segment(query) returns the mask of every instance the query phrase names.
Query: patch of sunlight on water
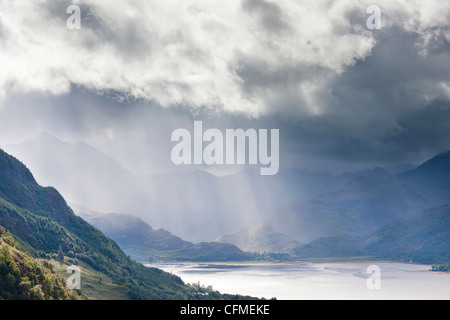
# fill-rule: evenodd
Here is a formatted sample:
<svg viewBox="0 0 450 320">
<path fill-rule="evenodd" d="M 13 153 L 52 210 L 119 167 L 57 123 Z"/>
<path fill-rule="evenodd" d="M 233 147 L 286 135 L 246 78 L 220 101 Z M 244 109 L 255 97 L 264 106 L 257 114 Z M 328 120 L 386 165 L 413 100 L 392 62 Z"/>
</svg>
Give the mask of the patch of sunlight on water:
<svg viewBox="0 0 450 320">
<path fill-rule="evenodd" d="M 271 264 L 267 263 L 229 264 L 225 263 L 209 264 L 191 264 L 187 263 L 173 264 L 155 264 L 149 265 L 177 275 L 186 283 L 200 283 L 205 286 L 212 285 L 214 289 L 224 293 L 248 295 L 258 297 L 270 298 L 275 297 L 280 300 L 337 299 L 349 300 L 380 299 L 405 299 L 409 300 L 450 299 L 450 274 L 445 274 L 429 272 L 431 266 L 427 265 L 381 262 L 372 262 L 368 263 L 303 263 Z M 380 267 L 380 289 L 369 289 L 367 283 L 368 278 L 372 275 L 367 272 L 367 268 L 374 264 Z"/>
</svg>

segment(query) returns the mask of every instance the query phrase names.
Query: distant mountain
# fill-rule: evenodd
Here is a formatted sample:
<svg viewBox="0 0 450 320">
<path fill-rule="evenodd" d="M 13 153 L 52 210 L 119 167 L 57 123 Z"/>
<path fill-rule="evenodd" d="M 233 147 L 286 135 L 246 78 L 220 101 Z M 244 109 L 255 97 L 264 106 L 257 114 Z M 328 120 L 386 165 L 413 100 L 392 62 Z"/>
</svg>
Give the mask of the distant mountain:
<svg viewBox="0 0 450 320">
<path fill-rule="evenodd" d="M 159 228 L 163 228 L 189 241 L 195 242 L 204 241 L 212 241 L 219 235 L 239 229 L 261 218 L 271 210 L 285 203 L 318 195 L 324 192 L 337 189 L 352 178 L 346 175 L 336 177 L 328 173 L 320 172 L 313 173 L 303 170 L 291 170 L 282 168 L 276 176 L 261 176 L 258 170 L 246 170 L 230 175 L 219 177 L 202 170 L 194 170 L 183 172 L 175 172 L 146 176 L 138 176 L 139 188 L 146 191 L 147 208 L 151 208 L 151 218 L 146 219 L 140 208 L 125 211 L 140 217 Z"/>
<path fill-rule="evenodd" d="M 46 186 L 53 186 L 61 192 L 67 200 L 77 203 L 81 203 L 91 208 L 99 208 L 107 210 L 120 210 L 123 204 L 138 201 L 139 196 L 136 192 L 134 176 L 116 161 L 107 155 L 85 143 L 73 144 L 62 141 L 44 132 L 37 138 L 18 144 L 4 146 L 3 149 L 28 165 L 30 169 L 35 175 L 39 184 Z"/>
<path fill-rule="evenodd" d="M 43 134 L 36 138 L 22 143 L 4 146 L 7 151 L 28 165 L 41 185 L 53 186 L 59 190 L 68 201 L 101 212 L 131 212 L 157 229 L 162 228 L 191 242 L 213 241 L 219 235 L 240 229 L 261 218 L 267 213 L 285 203 L 314 197 L 326 192 L 336 190 L 351 179 L 350 175 L 335 176 L 325 172 L 309 172 L 305 170 L 281 168 L 276 176 L 261 176 L 258 170 L 248 170 L 222 177 L 197 169 L 153 175 L 134 175 L 109 156 L 84 143 L 74 144 L 62 141 L 48 134 Z"/>
<path fill-rule="evenodd" d="M 294 238 L 274 228 L 264 220 L 261 222 L 256 224 L 251 227 L 247 228 L 223 235 L 217 238 L 216 241 L 220 243 L 231 243 L 243 250 L 251 252 L 289 252 L 293 249 L 299 247 L 302 243 Z"/>
<path fill-rule="evenodd" d="M 281 251 L 288 251 L 292 249 L 292 242 L 296 241 L 305 244 L 322 237 L 334 237 L 346 235 L 357 237 L 367 234 L 388 223 L 396 221 L 405 220 L 420 214 L 423 210 L 431 207 L 430 203 L 406 184 L 379 167 L 368 174 L 357 177 L 338 190 L 324 194 L 311 200 L 296 202 L 282 206 L 272 212 L 256 225 L 218 238 L 217 241 L 225 241 L 236 245 L 243 250 L 258 251 L 270 249 Z M 285 248 L 280 248 L 280 234 L 284 235 Z"/>
<path fill-rule="evenodd" d="M 67 260 L 92 270 L 86 273 L 86 277 L 93 272 L 103 275 L 98 278 L 112 279 L 115 289 L 125 293 L 129 299 L 185 299 L 194 298 L 193 292 L 198 290 L 184 284 L 178 277 L 153 268 L 148 268 L 136 262 L 127 256 L 114 241 L 107 237 L 80 217 L 76 216 L 56 189 L 49 187 L 44 188 L 38 185 L 30 171 L 20 162 L 0 149 L 0 226 L 10 232 L 23 251 L 34 258 Z M 13 275 L 3 268 L 0 274 L 0 280 L 12 284 L 10 280 Z M 0 296 L 3 296 L 4 287 L 0 287 Z M 96 286 L 102 286 L 98 280 Z"/>
<path fill-rule="evenodd" d="M 430 201 L 436 206 L 439 206 L 450 203 L 450 151 L 447 151 L 432 158 L 416 168 L 406 172 L 398 174 L 398 178 L 406 183 Z"/>
<path fill-rule="evenodd" d="M 118 213 L 104 214 L 91 211 L 73 206 L 75 209 L 76 214 L 82 217 L 91 224 L 103 232 L 109 237 L 117 242 L 122 249 L 135 260 L 147 263 L 150 261 L 214 261 L 236 261 L 251 260 L 251 255 L 244 252 L 235 246 L 230 244 L 211 242 L 204 242 L 196 244 L 184 240 L 163 229 L 155 230 L 141 219 L 128 214 L 116 214 Z"/>
<path fill-rule="evenodd" d="M 300 259 L 323 258 L 336 258 L 347 259 L 351 257 L 369 257 L 373 259 L 383 259 L 399 261 L 411 261 L 419 263 L 432 264 L 446 263 L 450 261 L 450 205 L 440 207 L 427 210 L 421 215 L 408 220 L 389 224 L 378 229 L 374 232 L 360 237 L 352 237 L 347 235 L 338 237 L 325 237 L 291 250 L 292 256 Z"/>
<path fill-rule="evenodd" d="M 388 258 L 394 260 L 401 260 L 418 262 L 423 263 L 445 263 L 450 261 L 450 205 L 446 205 L 440 207 L 427 210 L 422 214 L 410 220 L 394 223 L 383 227 L 366 237 L 363 243 L 364 250 L 370 254 L 382 258 Z"/>
<path fill-rule="evenodd" d="M 337 259 L 348 260 L 352 259 L 373 260 L 377 259 L 364 250 L 362 243 L 364 241 L 363 237 L 355 237 L 348 235 L 340 235 L 342 236 L 322 237 L 306 244 L 293 248 L 290 252 L 291 257 L 302 260 L 325 259 Z"/>
</svg>

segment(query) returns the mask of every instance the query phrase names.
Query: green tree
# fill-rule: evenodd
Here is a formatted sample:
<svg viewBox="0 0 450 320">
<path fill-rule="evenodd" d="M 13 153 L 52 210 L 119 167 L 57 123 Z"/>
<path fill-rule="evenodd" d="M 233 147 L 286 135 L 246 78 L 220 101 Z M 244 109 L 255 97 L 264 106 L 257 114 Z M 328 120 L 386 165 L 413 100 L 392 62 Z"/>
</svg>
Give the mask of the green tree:
<svg viewBox="0 0 450 320">
<path fill-rule="evenodd" d="M 64 255 L 63 250 L 61 245 L 60 245 L 58 250 L 58 254 L 57 257 L 58 261 L 63 262 L 64 262 Z"/>
</svg>

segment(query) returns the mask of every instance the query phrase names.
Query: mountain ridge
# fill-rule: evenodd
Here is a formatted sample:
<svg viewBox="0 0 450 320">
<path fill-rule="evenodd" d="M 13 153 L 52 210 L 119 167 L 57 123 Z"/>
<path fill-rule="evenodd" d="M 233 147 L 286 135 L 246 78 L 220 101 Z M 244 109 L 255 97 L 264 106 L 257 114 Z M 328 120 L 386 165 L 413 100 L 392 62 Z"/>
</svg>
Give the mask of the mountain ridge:
<svg viewBox="0 0 450 320">
<path fill-rule="evenodd" d="M 186 241 L 164 229 L 155 230 L 148 224 L 139 218 L 128 214 L 110 213 L 107 214 L 89 211 L 79 207 L 73 206 L 77 215 L 78 215 L 103 232 L 109 237 L 117 242 L 122 249 L 135 260 L 145 263 L 157 261 L 171 262 L 176 261 L 244 261 L 252 259 L 252 255 L 244 252 L 235 246 L 230 244 L 213 242 L 206 242 L 194 243 Z"/>
<path fill-rule="evenodd" d="M 17 144 L 4 146 L 5 150 L 27 164 L 40 184 L 53 186 L 69 201 L 100 212 L 120 212 L 131 213 L 157 228 L 163 228 L 191 242 L 212 241 L 221 235 L 244 227 L 256 219 L 260 219 L 266 212 L 288 202 L 319 195 L 324 192 L 336 189 L 349 180 L 353 175 L 342 175 L 336 176 L 327 172 L 311 172 L 307 170 L 282 168 L 276 176 L 262 177 L 257 170 L 245 170 L 222 177 L 197 169 L 187 172 L 165 173 L 150 175 L 140 175 L 131 173 L 111 157 L 88 144 L 88 148 L 63 141 L 48 134 Z"/>
<path fill-rule="evenodd" d="M 450 248 L 448 244 L 450 240 L 450 205 L 445 205 L 440 207 L 428 209 L 421 214 L 408 220 L 395 222 L 381 227 L 372 233 L 359 237 L 344 236 L 338 237 L 324 237 L 313 241 L 305 245 L 297 247 L 291 251 L 291 255 L 299 259 L 332 258 L 346 259 L 356 257 L 368 257 L 375 260 L 385 260 L 434 264 L 440 264 L 450 262 Z"/>
<path fill-rule="evenodd" d="M 398 178 L 406 183 L 429 200 L 436 206 L 444 205 L 450 202 L 450 150 L 439 154 L 426 161 L 414 169 L 398 174 Z"/>
<path fill-rule="evenodd" d="M 274 230 L 287 236 L 292 241 L 298 241 L 302 243 L 307 243 L 325 236 L 340 236 L 344 235 L 359 236 L 374 230 L 387 223 L 397 220 L 405 219 L 418 214 L 424 210 L 433 207 L 430 203 L 407 185 L 381 168 L 376 168 L 369 173 L 353 179 L 337 191 L 329 192 L 310 200 L 289 203 L 272 211 L 261 221 L 256 224 L 256 228 L 261 228 L 261 224 L 269 226 Z M 236 245 L 242 249 L 260 251 L 264 248 L 260 246 L 248 247 L 249 242 L 245 243 L 238 242 L 239 238 L 247 240 L 248 236 L 239 236 L 239 233 L 250 233 L 252 227 L 235 232 L 233 240 L 233 234 L 228 234 L 217 239 L 217 241 L 225 241 Z M 289 251 L 288 246 L 282 251 Z M 263 235 L 258 236 L 264 240 Z M 281 250 L 276 247 L 272 249 Z"/>
</svg>

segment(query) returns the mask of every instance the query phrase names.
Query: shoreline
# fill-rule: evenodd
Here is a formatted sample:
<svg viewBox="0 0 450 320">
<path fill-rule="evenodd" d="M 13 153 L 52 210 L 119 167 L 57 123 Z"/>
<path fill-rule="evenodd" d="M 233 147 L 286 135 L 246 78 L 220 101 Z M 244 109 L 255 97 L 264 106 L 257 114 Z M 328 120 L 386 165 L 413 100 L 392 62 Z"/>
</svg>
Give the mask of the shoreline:
<svg viewBox="0 0 450 320">
<path fill-rule="evenodd" d="M 350 264 L 355 263 L 366 264 L 389 263 L 395 263 L 411 265 L 427 266 L 431 267 L 434 264 L 428 264 L 412 262 L 397 261 L 383 260 L 363 260 L 359 261 L 355 260 L 350 261 L 348 260 L 338 261 L 332 260 L 334 261 L 286 261 L 282 262 L 262 261 L 183 261 L 167 262 L 145 263 L 141 263 L 146 266 L 165 265 L 190 265 L 194 264 L 203 265 L 225 265 L 230 266 L 237 265 L 235 266 L 244 265 L 294 265 L 317 264 Z M 446 272 L 438 271 L 431 271 L 437 273 L 450 274 L 450 273 Z"/>
<path fill-rule="evenodd" d="M 417 270 L 411 272 L 426 272 L 446 275 L 450 275 L 450 272 L 440 271 L 432 271 L 431 268 L 434 264 L 429 264 L 410 262 L 393 261 L 385 260 L 362 260 L 360 261 L 322 261 L 318 262 L 312 261 L 288 261 L 284 262 L 256 261 L 236 261 L 238 262 L 228 261 L 224 262 L 220 261 L 189 261 L 169 262 L 147 263 L 141 263 L 147 267 L 159 268 L 159 265 L 165 266 L 172 265 L 184 266 L 191 265 L 213 265 L 220 266 L 218 265 L 233 266 L 249 266 L 266 265 L 270 266 L 281 265 L 299 265 L 314 264 L 318 265 L 323 264 L 350 264 L 354 263 L 365 264 L 375 264 L 379 263 L 392 264 L 402 264 L 409 265 L 426 266 L 430 268 L 426 270 Z"/>
</svg>

